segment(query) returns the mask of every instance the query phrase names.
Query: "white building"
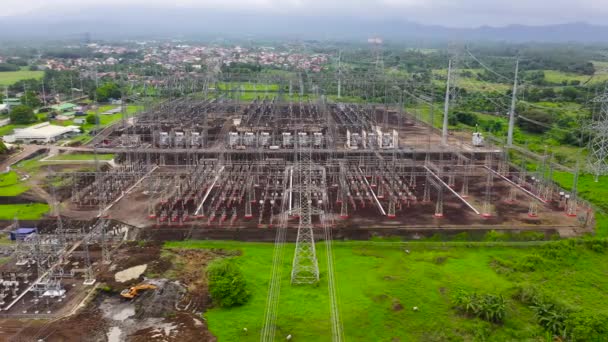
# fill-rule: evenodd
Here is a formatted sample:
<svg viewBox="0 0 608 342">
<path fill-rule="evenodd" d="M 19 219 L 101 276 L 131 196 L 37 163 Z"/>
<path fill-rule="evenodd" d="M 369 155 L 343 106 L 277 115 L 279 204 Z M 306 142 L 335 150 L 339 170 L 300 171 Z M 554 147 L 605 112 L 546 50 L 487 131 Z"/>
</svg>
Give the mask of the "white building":
<svg viewBox="0 0 608 342">
<path fill-rule="evenodd" d="M 33 143 L 49 143 L 80 133 L 80 129 L 76 126 L 62 126 L 52 125 L 48 122 L 42 123 L 25 128 L 18 129 L 16 128 L 13 135 L 4 136 L 3 141 L 10 143 L 14 142 Z"/>
</svg>

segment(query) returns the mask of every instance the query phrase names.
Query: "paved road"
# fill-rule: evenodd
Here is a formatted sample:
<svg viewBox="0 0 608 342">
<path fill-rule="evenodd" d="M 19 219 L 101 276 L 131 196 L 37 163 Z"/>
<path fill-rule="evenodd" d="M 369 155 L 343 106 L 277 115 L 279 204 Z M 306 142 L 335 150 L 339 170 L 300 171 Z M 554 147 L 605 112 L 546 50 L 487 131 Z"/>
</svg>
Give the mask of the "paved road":
<svg viewBox="0 0 608 342">
<path fill-rule="evenodd" d="M 15 164 L 37 152 L 41 150 L 49 149 L 49 146 L 35 145 L 21 145 L 22 150 L 18 153 L 12 155 L 7 159 L 1 162 L 0 163 L 0 171 L 4 172 L 9 167 Z"/>
</svg>

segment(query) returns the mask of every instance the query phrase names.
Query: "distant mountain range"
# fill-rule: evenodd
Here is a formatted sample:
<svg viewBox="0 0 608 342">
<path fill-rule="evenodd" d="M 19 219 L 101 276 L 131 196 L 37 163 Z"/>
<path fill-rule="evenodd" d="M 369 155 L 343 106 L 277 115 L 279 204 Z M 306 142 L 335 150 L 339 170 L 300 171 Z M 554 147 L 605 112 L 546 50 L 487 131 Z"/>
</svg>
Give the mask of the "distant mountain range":
<svg viewBox="0 0 608 342">
<path fill-rule="evenodd" d="M 392 19 L 382 20 L 352 18 L 348 17 L 281 15 L 234 13 L 185 9 L 134 9 L 98 8 L 83 12 L 63 13 L 38 13 L 16 17 L 0 17 L 0 40 L 18 40 L 26 38 L 57 39 L 74 38 L 85 32 L 90 32 L 93 37 L 109 39 L 118 38 L 173 37 L 196 38 L 228 38 L 281 39 L 355 40 L 362 41 L 372 36 L 378 36 L 390 41 L 474 41 L 478 40 L 493 41 L 528 42 L 562 42 L 603 43 L 608 42 L 608 26 L 601 26 L 584 23 L 572 23 L 556 25 L 537 26 L 512 25 L 504 27 L 453 28 L 420 24 L 408 21 Z"/>
</svg>

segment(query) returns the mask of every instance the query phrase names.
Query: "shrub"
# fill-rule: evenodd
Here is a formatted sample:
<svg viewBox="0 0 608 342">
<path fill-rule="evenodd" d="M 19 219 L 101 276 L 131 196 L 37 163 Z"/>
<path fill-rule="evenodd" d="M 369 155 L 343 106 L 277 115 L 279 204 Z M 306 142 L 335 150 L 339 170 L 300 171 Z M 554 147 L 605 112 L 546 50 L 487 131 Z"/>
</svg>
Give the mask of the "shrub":
<svg viewBox="0 0 608 342">
<path fill-rule="evenodd" d="M 10 114 L 11 123 L 18 124 L 27 124 L 32 123 L 37 121 L 37 118 L 32 108 L 28 106 L 24 105 L 19 105 L 12 108 Z"/>
<path fill-rule="evenodd" d="M 536 287 L 529 285 L 523 285 L 516 288 L 513 298 L 530 307 L 535 313 L 537 321 L 543 328 L 554 336 L 573 341 L 602 341 L 605 336 L 608 336 L 608 315 L 600 313 L 595 313 L 592 315 L 583 311 L 574 310 L 545 295 Z"/>
<path fill-rule="evenodd" d="M 250 293 L 247 288 L 247 284 L 241 271 L 230 259 L 221 259 L 213 262 L 207 267 L 207 275 L 209 283 L 209 290 L 211 297 L 216 304 L 222 307 L 228 307 L 241 305 L 247 302 L 250 297 Z"/>
<path fill-rule="evenodd" d="M 484 241 L 506 241 L 508 240 L 508 236 L 504 233 L 502 232 L 498 232 L 494 230 L 490 230 L 492 231 L 488 231 L 484 236 Z"/>
<path fill-rule="evenodd" d="M 604 314 L 597 314 L 591 315 L 577 311 L 569 316 L 566 322 L 566 326 L 572 341 L 601 341 L 608 336 L 608 316 Z"/>
<path fill-rule="evenodd" d="M 537 270 L 541 266 L 545 265 L 545 259 L 538 255 L 534 254 L 530 254 L 522 257 L 518 260 L 514 266 L 515 270 L 522 272 L 531 272 Z"/>
<path fill-rule="evenodd" d="M 538 323 L 546 330 L 550 332 L 555 336 L 563 337 L 563 338 L 567 337 L 567 330 L 566 321 L 568 317 L 568 310 L 561 306 L 555 303 L 545 302 L 539 302 L 531 306 L 535 313 Z"/>
<path fill-rule="evenodd" d="M 585 239 L 584 242 L 585 247 L 597 253 L 603 253 L 605 252 L 607 247 L 608 247 L 608 242 L 607 240 L 597 239 Z"/>
<path fill-rule="evenodd" d="M 98 120 L 96 115 L 92 114 L 88 114 L 90 115 L 87 115 L 86 120 L 87 123 L 93 125 L 93 124 L 97 124 Z"/>
<path fill-rule="evenodd" d="M 552 124 L 553 118 L 551 114 L 538 110 L 530 110 L 525 112 L 519 117 L 517 121 L 517 125 L 524 130 L 531 133 L 543 133 L 547 131 L 551 127 L 547 127 Z"/>
<path fill-rule="evenodd" d="M 502 295 L 485 294 L 481 295 L 460 290 L 454 296 L 453 301 L 456 308 L 464 313 L 478 317 L 489 322 L 497 323 L 501 323 L 504 319 L 506 311 L 506 301 Z"/>
</svg>

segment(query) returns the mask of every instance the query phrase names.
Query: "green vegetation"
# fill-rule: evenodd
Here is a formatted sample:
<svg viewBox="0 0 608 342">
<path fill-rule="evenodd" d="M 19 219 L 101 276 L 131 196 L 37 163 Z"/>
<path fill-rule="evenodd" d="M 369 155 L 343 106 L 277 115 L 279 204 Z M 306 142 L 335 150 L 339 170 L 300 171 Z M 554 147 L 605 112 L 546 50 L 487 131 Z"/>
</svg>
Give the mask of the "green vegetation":
<svg viewBox="0 0 608 342">
<path fill-rule="evenodd" d="M 28 90 L 22 97 L 21 95 L 20 101 L 21 103 L 30 107 L 35 108 L 42 106 L 42 102 L 38 99 L 37 95 L 34 91 Z"/>
<path fill-rule="evenodd" d="M 29 187 L 21 182 L 17 173 L 13 171 L 4 174 L 0 174 L 0 196 L 16 196 L 21 194 L 29 189 Z"/>
<path fill-rule="evenodd" d="M 536 309 L 519 299 L 520 289 L 534 283 L 545 296 L 560 298 L 572 313 L 568 317 L 569 331 L 601 331 L 597 321 L 586 323 L 590 317 L 605 317 L 608 313 L 608 279 L 604 276 L 608 271 L 608 257 L 603 240 L 547 242 L 535 247 L 502 247 L 498 241 L 494 248 L 476 247 L 474 243 L 464 243 L 460 246 L 448 247 L 442 243 L 334 242 L 335 273 L 341 314 L 346 339 L 353 341 L 413 341 L 486 340 L 500 341 L 549 340 L 552 333 L 538 316 Z M 250 301 L 241 306 L 228 309 L 217 307 L 210 310 L 205 314 L 210 330 L 222 341 L 258 341 L 264 315 L 273 249 L 273 244 L 206 241 L 166 242 L 166 248 L 206 248 L 241 249 L 242 255 L 231 260 L 241 268 L 252 295 Z M 317 248 L 321 277 L 320 286 L 290 286 L 289 281 L 294 244 L 287 244 L 283 266 L 277 334 L 278 339 L 291 334 L 296 340 L 311 341 L 325 341 L 330 333 L 328 296 L 326 282 L 325 248 L 321 242 Z M 492 295 L 481 301 L 505 308 L 501 323 L 494 323 L 454 308 L 453 297 L 460 291 Z"/>
<path fill-rule="evenodd" d="M 579 176 L 577 187 L 577 189 L 579 196 L 587 200 L 593 204 L 599 212 L 596 212 L 596 234 L 600 237 L 608 237 L 608 217 L 606 217 L 606 213 L 608 213 L 608 176 L 603 176 L 599 178 L 598 182 L 595 182 L 595 176 L 588 174 L 583 174 Z M 553 176 L 554 181 L 562 187 L 568 190 L 572 189 L 573 181 L 573 175 L 567 172 L 559 171 L 554 171 Z"/>
<path fill-rule="evenodd" d="M 12 108 L 10 114 L 11 123 L 16 124 L 30 124 L 36 122 L 37 118 L 32 108 L 26 105 L 20 105 Z"/>
<path fill-rule="evenodd" d="M 598 83 L 608 81 L 608 73 L 604 72 L 597 72 L 592 75 L 582 75 L 574 73 L 568 73 L 559 71 L 551 70 L 544 70 L 544 76 L 546 81 L 550 83 L 557 84 L 563 84 L 565 81 L 572 85 L 572 81 L 577 81 L 581 84 L 590 83 Z"/>
<path fill-rule="evenodd" d="M 239 89 L 243 91 L 263 92 L 267 91 L 272 92 L 278 92 L 279 88 L 278 84 L 252 83 L 246 82 L 219 82 L 215 84 L 217 90 Z"/>
<path fill-rule="evenodd" d="M 51 161 L 58 161 L 56 160 L 66 161 L 75 160 L 73 161 L 84 160 L 94 160 L 96 155 L 89 153 L 79 153 L 77 154 L 59 154 L 48 159 Z M 106 160 L 104 161 L 110 160 L 114 158 L 114 154 L 98 154 L 97 157 L 98 160 Z"/>
<path fill-rule="evenodd" d="M 26 204 L 6 204 L 0 205 L 0 220 L 12 220 L 16 217 L 21 220 L 37 220 L 43 217 L 49 210 L 48 204 L 36 203 L 30 203 Z"/>
<path fill-rule="evenodd" d="M 454 296 L 453 300 L 455 307 L 463 313 L 477 317 L 493 323 L 501 323 L 505 317 L 506 309 L 506 303 L 505 298 L 501 295 L 497 295 L 489 294 L 479 295 L 475 292 L 469 293 L 463 290 L 459 290 Z"/>
<path fill-rule="evenodd" d="M 96 97 L 98 102 L 106 102 L 111 99 L 120 99 L 122 94 L 121 90 L 118 84 L 113 82 L 109 82 L 100 86 L 96 91 Z"/>
<path fill-rule="evenodd" d="M 215 304 L 221 307 L 229 307 L 243 305 L 249 300 L 251 294 L 247 289 L 247 284 L 241 271 L 235 263 L 228 259 L 219 259 L 213 261 L 207 268 L 207 276 L 209 284 L 209 292 Z"/>
<path fill-rule="evenodd" d="M 6 86 L 11 85 L 19 81 L 27 79 L 41 79 L 45 73 L 41 71 L 29 71 L 26 67 L 22 67 L 19 71 L 5 72 L 0 72 L 0 86 Z"/>
</svg>

